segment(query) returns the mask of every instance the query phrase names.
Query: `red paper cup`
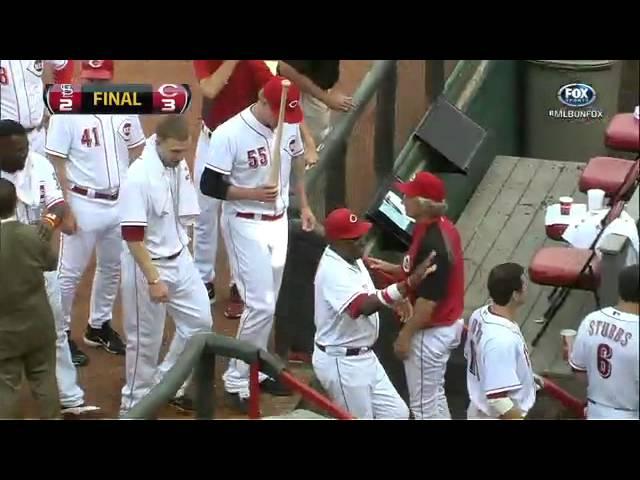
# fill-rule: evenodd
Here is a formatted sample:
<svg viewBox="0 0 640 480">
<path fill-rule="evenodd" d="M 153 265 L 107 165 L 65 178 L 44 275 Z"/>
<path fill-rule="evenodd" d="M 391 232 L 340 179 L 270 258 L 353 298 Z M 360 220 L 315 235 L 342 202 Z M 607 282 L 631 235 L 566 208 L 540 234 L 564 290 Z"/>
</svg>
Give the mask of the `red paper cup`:
<svg viewBox="0 0 640 480">
<path fill-rule="evenodd" d="M 568 361 L 570 357 L 577 331 L 572 329 L 565 329 L 560 332 L 562 341 L 563 357 L 564 361 Z"/>
<path fill-rule="evenodd" d="M 573 198 L 568 196 L 564 196 L 559 198 L 560 205 L 561 209 L 561 215 L 570 215 L 571 211 L 571 207 L 573 202 Z"/>
</svg>

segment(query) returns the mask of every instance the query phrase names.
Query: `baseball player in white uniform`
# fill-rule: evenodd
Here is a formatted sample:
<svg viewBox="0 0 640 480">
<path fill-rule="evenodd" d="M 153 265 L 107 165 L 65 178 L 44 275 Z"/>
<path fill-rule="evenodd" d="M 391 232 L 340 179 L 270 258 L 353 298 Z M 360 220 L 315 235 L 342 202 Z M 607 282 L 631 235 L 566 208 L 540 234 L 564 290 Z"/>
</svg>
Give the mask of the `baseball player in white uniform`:
<svg viewBox="0 0 640 480">
<path fill-rule="evenodd" d="M 131 166 L 121 190 L 120 210 L 122 235 L 128 246 L 123 252 L 122 265 L 122 300 L 125 332 L 127 340 L 126 353 L 126 382 L 122 391 L 121 412 L 125 412 L 138 403 L 174 364 L 189 338 L 196 333 L 212 332 L 212 319 L 210 305 L 206 289 L 194 264 L 188 248 L 189 241 L 187 227 L 192 225 L 199 212 L 196 192 L 184 156 L 189 146 L 189 128 L 184 118 L 176 116 L 162 118 L 156 129 L 156 134 L 149 138 L 142 154 Z M 171 315 L 175 325 L 175 332 L 169 349 L 162 363 L 157 365 L 167 312 Z M 183 387 L 174 400 L 188 409 Z"/>
<path fill-rule="evenodd" d="M 90 305 L 90 315 L 83 342 L 92 347 L 103 347 L 108 353 L 124 355 L 126 346 L 111 326 L 112 313 L 120 278 L 120 260 L 122 245 L 118 204 L 119 190 L 129 165 L 143 150 L 145 139 L 138 117 L 134 115 L 54 115 L 50 121 L 45 151 L 55 166 L 71 211 L 64 223 L 60 254 L 59 277 L 63 312 L 68 330 L 71 323 L 71 312 L 77 287 L 95 248 L 97 260 Z M 81 79 L 86 82 L 109 82 L 113 77 L 113 60 L 89 60 L 82 63 Z"/>
<path fill-rule="evenodd" d="M 71 83 L 73 72 L 73 61 L 69 60 L 0 60 L 0 118 L 14 120 L 22 124 L 27 132 L 31 151 L 44 155 L 46 133 L 44 128 L 45 118 L 45 109 L 43 95 L 44 91 L 42 78 L 45 65 L 51 65 L 54 70 L 54 83 Z"/>
<path fill-rule="evenodd" d="M 315 345 L 312 362 L 316 376 L 333 401 L 360 419 L 409 419 L 409 409 L 392 384 L 372 348 L 378 337 L 380 319 L 377 312 L 384 307 L 391 307 L 406 296 L 410 285 L 417 285 L 422 278 L 435 268 L 427 269 L 431 264 L 431 257 L 418 266 L 405 282 L 399 282 L 381 290 L 377 290 L 361 258 L 363 254 L 363 239 L 371 227 L 371 223 L 359 220 L 356 215 L 344 207 L 330 212 L 325 221 L 325 234 L 329 243 L 320 260 L 315 278 Z"/>
<path fill-rule="evenodd" d="M 536 386 L 525 340 L 515 319 L 518 308 L 524 304 L 527 290 L 524 269 L 520 265 L 513 263 L 506 263 L 494 267 L 488 276 L 488 288 L 492 303 L 478 309 L 472 313 L 469 322 L 465 352 L 467 363 L 467 386 L 470 398 L 467 419 L 523 419 L 535 403 L 536 395 Z"/>
<path fill-rule="evenodd" d="M 209 147 L 209 157 L 199 185 L 203 194 L 224 200 L 222 209 L 221 226 L 233 275 L 245 305 L 236 336 L 266 350 L 272 327 L 274 314 L 286 258 L 288 235 L 287 210 L 289 199 L 289 180 L 293 163 L 297 180 L 296 191 L 301 204 L 301 217 L 305 231 L 315 227 L 315 218 L 309 207 L 304 187 L 304 154 L 299 125 L 302 120 L 299 89 L 291 84 L 286 100 L 281 148 L 281 162 L 279 176 L 280 188 L 268 184 L 269 175 L 282 90 L 283 77 L 272 77 L 259 93 L 258 101 L 221 125 L 213 132 Z M 249 366 L 238 360 L 231 360 L 223 377 L 227 400 L 237 411 L 246 412 L 249 393 Z M 291 393 L 275 381 L 261 374 L 260 382 L 264 392 L 279 395 Z"/>
<path fill-rule="evenodd" d="M 607 419 L 639 419 L 639 373 L 640 365 L 639 350 L 640 276 L 639 265 L 635 264 L 622 269 L 618 278 L 619 302 L 615 307 L 605 307 L 586 316 L 579 327 L 569 359 L 573 370 L 585 373 L 587 381 L 587 411 L 586 416 L 588 420 Z"/>
<path fill-rule="evenodd" d="M 65 215 L 67 208 L 53 167 L 49 161 L 38 153 L 30 152 L 26 131 L 22 125 L 12 120 L 0 120 L 0 175 L 15 184 L 18 197 L 17 216 L 18 221 L 30 224 L 39 224 L 42 228 L 46 223 L 51 228 L 57 228 Z M 86 410 L 94 410 L 97 408 L 84 405 L 84 393 L 77 383 L 77 374 L 71 358 L 60 302 L 60 293 L 56 271 L 44 273 L 48 297 L 54 316 L 57 336 L 56 345 L 56 370 L 62 413 L 82 413 Z"/>
</svg>

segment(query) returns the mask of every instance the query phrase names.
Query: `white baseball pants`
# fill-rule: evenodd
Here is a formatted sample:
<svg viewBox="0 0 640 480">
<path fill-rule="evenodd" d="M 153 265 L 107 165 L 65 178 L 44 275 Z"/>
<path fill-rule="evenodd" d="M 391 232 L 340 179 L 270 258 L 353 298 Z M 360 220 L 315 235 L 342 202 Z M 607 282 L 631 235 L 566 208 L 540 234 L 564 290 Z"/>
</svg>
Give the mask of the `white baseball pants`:
<svg viewBox="0 0 640 480">
<path fill-rule="evenodd" d="M 288 228 L 287 215 L 273 221 L 241 218 L 237 217 L 234 212 L 228 212 L 223 208 L 221 227 L 229 258 L 232 274 L 245 305 L 236 335 L 237 339 L 246 341 L 266 350 L 272 329 L 277 300 L 280 289 L 286 259 L 288 239 Z M 249 397 L 249 366 L 244 362 L 232 359 L 223 377 L 225 390 L 230 393 L 239 393 L 242 398 Z M 267 377 L 261 373 L 260 382 Z"/>
<path fill-rule="evenodd" d="M 46 130 L 43 126 L 42 128 L 32 130 L 27 136 L 29 144 L 29 150 L 40 154 L 46 156 L 45 148 L 46 140 Z"/>
<path fill-rule="evenodd" d="M 202 194 L 200 188 L 200 181 L 206 162 L 209 141 L 209 137 L 201 130 L 196 149 L 194 168 L 194 179 L 198 197 L 200 213 L 196 220 L 194 227 L 193 258 L 203 283 L 213 282 L 215 278 L 215 265 L 217 253 L 220 210 L 221 200 L 210 197 Z"/>
<path fill-rule="evenodd" d="M 451 419 L 444 388 L 446 368 L 452 351 L 460 344 L 464 323 L 462 318 L 450 326 L 429 328 L 417 332 L 413 337 L 409 356 L 404 362 L 405 371 L 410 400 L 410 408 L 416 420 L 435 419 Z"/>
<path fill-rule="evenodd" d="M 331 130 L 331 112 L 328 106 L 313 96 L 305 93 L 301 99 L 305 123 L 314 139 L 316 146 L 321 145 Z"/>
<path fill-rule="evenodd" d="M 60 246 L 60 264 L 59 275 L 63 313 L 67 327 L 70 328 L 72 307 L 78 285 L 95 249 L 96 253 L 96 266 L 90 302 L 90 312 L 89 323 L 91 327 L 98 328 L 111 319 L 120 279 L 120 260 L 122 244 L 117 204 L 106 205 L 74 194 L 69 194 L 69 202 L 78 224 L 78 231 L 72 235 L 63 234 Z"/>
<path fill-rule="evenodd" d="M 407 420 L 409 416 L 409 409 L 394 387 L 374 352 L 370 351 L 356 356 L 345 356 L 331 355 L 315 347 L 312 359 L 314 373 L 327 393 L 333 401 L 359 419 L 398 419 Z"/>
<path fill-rule="evenodd" d="M 587 402 L 587 412 L 586 416 L 587 420 L 638 420 L 640 419 L 638 411 L 624 410 L 614 408 L 590 401 Z"/>
<path fill-rule="evenodd" d="M 154 262 L 162 280 L 169 288 L 169 302 L 165 304 L 152 303 L 148 291 L 149 287 L 145 277 L 137 265 L 127 246 L 124 244 L 122 256 L 122 287 L 123 325 L 126 336 L 126 382 L 122 390 L 121 412 L 125 412 L 131 408 L 151 390 L 174 364 L 184 348 L 188 339 L 196 333 L 210 333 L 212 329 L 212 318 L 210 305 L 206 290 L 200 279 L 188 249 L 184 248 L 181 254 L 173 260 L 158 260 Z M 163 361 L 159 365 L 159 356 L 167 313 L 171 316 L 175 325 L 175 331 L 172 341 Z"/>
<path fill-rule="evenodd" d="M 75 366 L 73 365 L 66 332 L 66 326 L 61 308 L 60 291 L 57 272 L 44 272 L 45 283 L 48 297 L 55 321 L 56 335 L 56 374 L 61 406 L 64 408 L 80 406 L 84 403 L 84 391 L 78 386 L 77 379 L 77 372 Z"/>
</svg>

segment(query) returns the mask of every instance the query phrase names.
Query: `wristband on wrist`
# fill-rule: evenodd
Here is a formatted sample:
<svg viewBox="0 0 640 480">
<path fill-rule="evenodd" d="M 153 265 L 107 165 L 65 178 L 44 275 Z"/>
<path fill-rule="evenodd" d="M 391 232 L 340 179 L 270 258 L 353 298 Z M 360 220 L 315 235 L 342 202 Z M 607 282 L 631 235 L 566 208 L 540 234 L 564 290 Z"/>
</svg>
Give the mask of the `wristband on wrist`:
<svg viewBox="0 0 640 480">
<path fill-rule="evenodd" d="M 56 215 L 52 213 L 48 213 L 42 217 L 48 221 L 49 221 L 53 228 L 57 228 L 60 224 L 61 223 L 61 219 Z"/>
<path fill-rule="evenodd" d="M 383 289 L 377 291 L 376 294 L 377 298 L 386 306 L 390 306 L 394 303 L 404 298 L 400 292 L 398 288 L 398 284 L 395 283 Z"/>
<path fill-rule="evenodd" d="M 42 222 L 47 224 L 53 229 L 55 229 L 55 225 L 54 221 L 46 216 L 43 216 L 41 220 Z"/>
</svg>

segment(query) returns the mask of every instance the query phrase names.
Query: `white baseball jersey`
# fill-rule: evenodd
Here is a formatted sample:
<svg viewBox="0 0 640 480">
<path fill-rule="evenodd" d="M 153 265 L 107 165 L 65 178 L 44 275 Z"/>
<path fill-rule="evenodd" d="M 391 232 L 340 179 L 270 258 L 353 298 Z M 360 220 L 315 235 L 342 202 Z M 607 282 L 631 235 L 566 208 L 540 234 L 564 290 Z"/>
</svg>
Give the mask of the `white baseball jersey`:
<svg viewBox="0 0 640 480">
<path fill-rule="evenodd" d="M 195 190 L 193 186 L 186 161 L 182 160 L 176 168 L 165 167 L 157 153 L 155 134 L 147 140 L 147 144 L 140 158 L 131 164 L 121 190 L 120 217 L 122 226 L 142 226 L 146 228 L 144 243 L 152 258 L 169 257 L 181 251 L 190 242 L 185 226 L 199 214 Z"/>
<path fill-rule="evenodd" d="M 0 178 L 5 178 L 15 185 L 18 199 L 17 212 L 17 220 L 23 223 L 37 223 L 46 210 L 64 201 L 59 182 L 52 164 L 43 156 L 34 152 L 30 152 L 23 170 L 13 173 L 0 171 Z"/>
<path fill-rule="evenodd" d="M 45 63 L 52 64 L 56 70 L 62 70 L 67 64 L 68 60 L 0 60 L 0 118 L 5 119 L 11 119 L 19 122 L 26 128 L 35 128 L 41 124 L 44 113 L 43 85 L 42 78 Z"/>
<path fill-rule="evenodd" d="M 589 400 L 587 418 L 638 418 L 639 404 L 639 354 L 638 329 L 639 316 L 619 311 L 613 307 L 607 307 L 587 315 L 580 325 L 573 347 L 569 363 L 574 369 L 586 372 L 588 381 L 587 394 Z"/>
<path fill-rule="evenodd" d="M 256 188 L 267 184 L 275 135 L 273 130 L 259 122 L 249 107 L 220 125 L 212 134 L 205 167 L 227 176 L 231 185 L 246 188 Z M 281 146 L 280 194 L 274 204 L 245 200 L 224 201 L 223 207 L 228 211 L 272 215 L 282 214 L 286 209 L 289 201 L 289 182 L 292 159 L 305 153 L 300 133 L 299 125 L 284 123 Z"/>
<path fill-rule="evenodd" d="M 379 326 L 379 315 L 375 313 L 368 316 L 363 315 L 353 320 L 345 310 L 352 301 L 361 294 L 374 294 L 376 289 L 372 280 L 361 259 L 352 264 L 345 260 L 328 246 L 324 252 L 319 263 L 315 278 L 315 323 L 316 329 L 315 342 L 324 347 L 347 347 L 352 348 L 371 347 L 377 341 Z"/>
<path fill-rule="evenodd" d="M 67 178 L 70 184 L 102 192 L 112 192 L 118 190 L 129 165 L 129 150 L 145 143 L 144 133 L 137 115 L 53 115 L 50 120 L 46 143 L 46 153 L 68 159 L 66 166 Z"/>
<path fill-rule="evenodd" d="M 496 414 L 488 403 L 488 397 L 507 392 L 515 407 L 526 413 L 535 404 L 536 392 L 534 377 L 525 341 L 517 324 L 505 318 L 491 313 L 490 306 L 486 305 L 474 311 L 470 318 L 465 349 L 465 356 L 467 360 L 467 387 L 472 404 L 486 415 L 495 418 Z"/>
</svg>

